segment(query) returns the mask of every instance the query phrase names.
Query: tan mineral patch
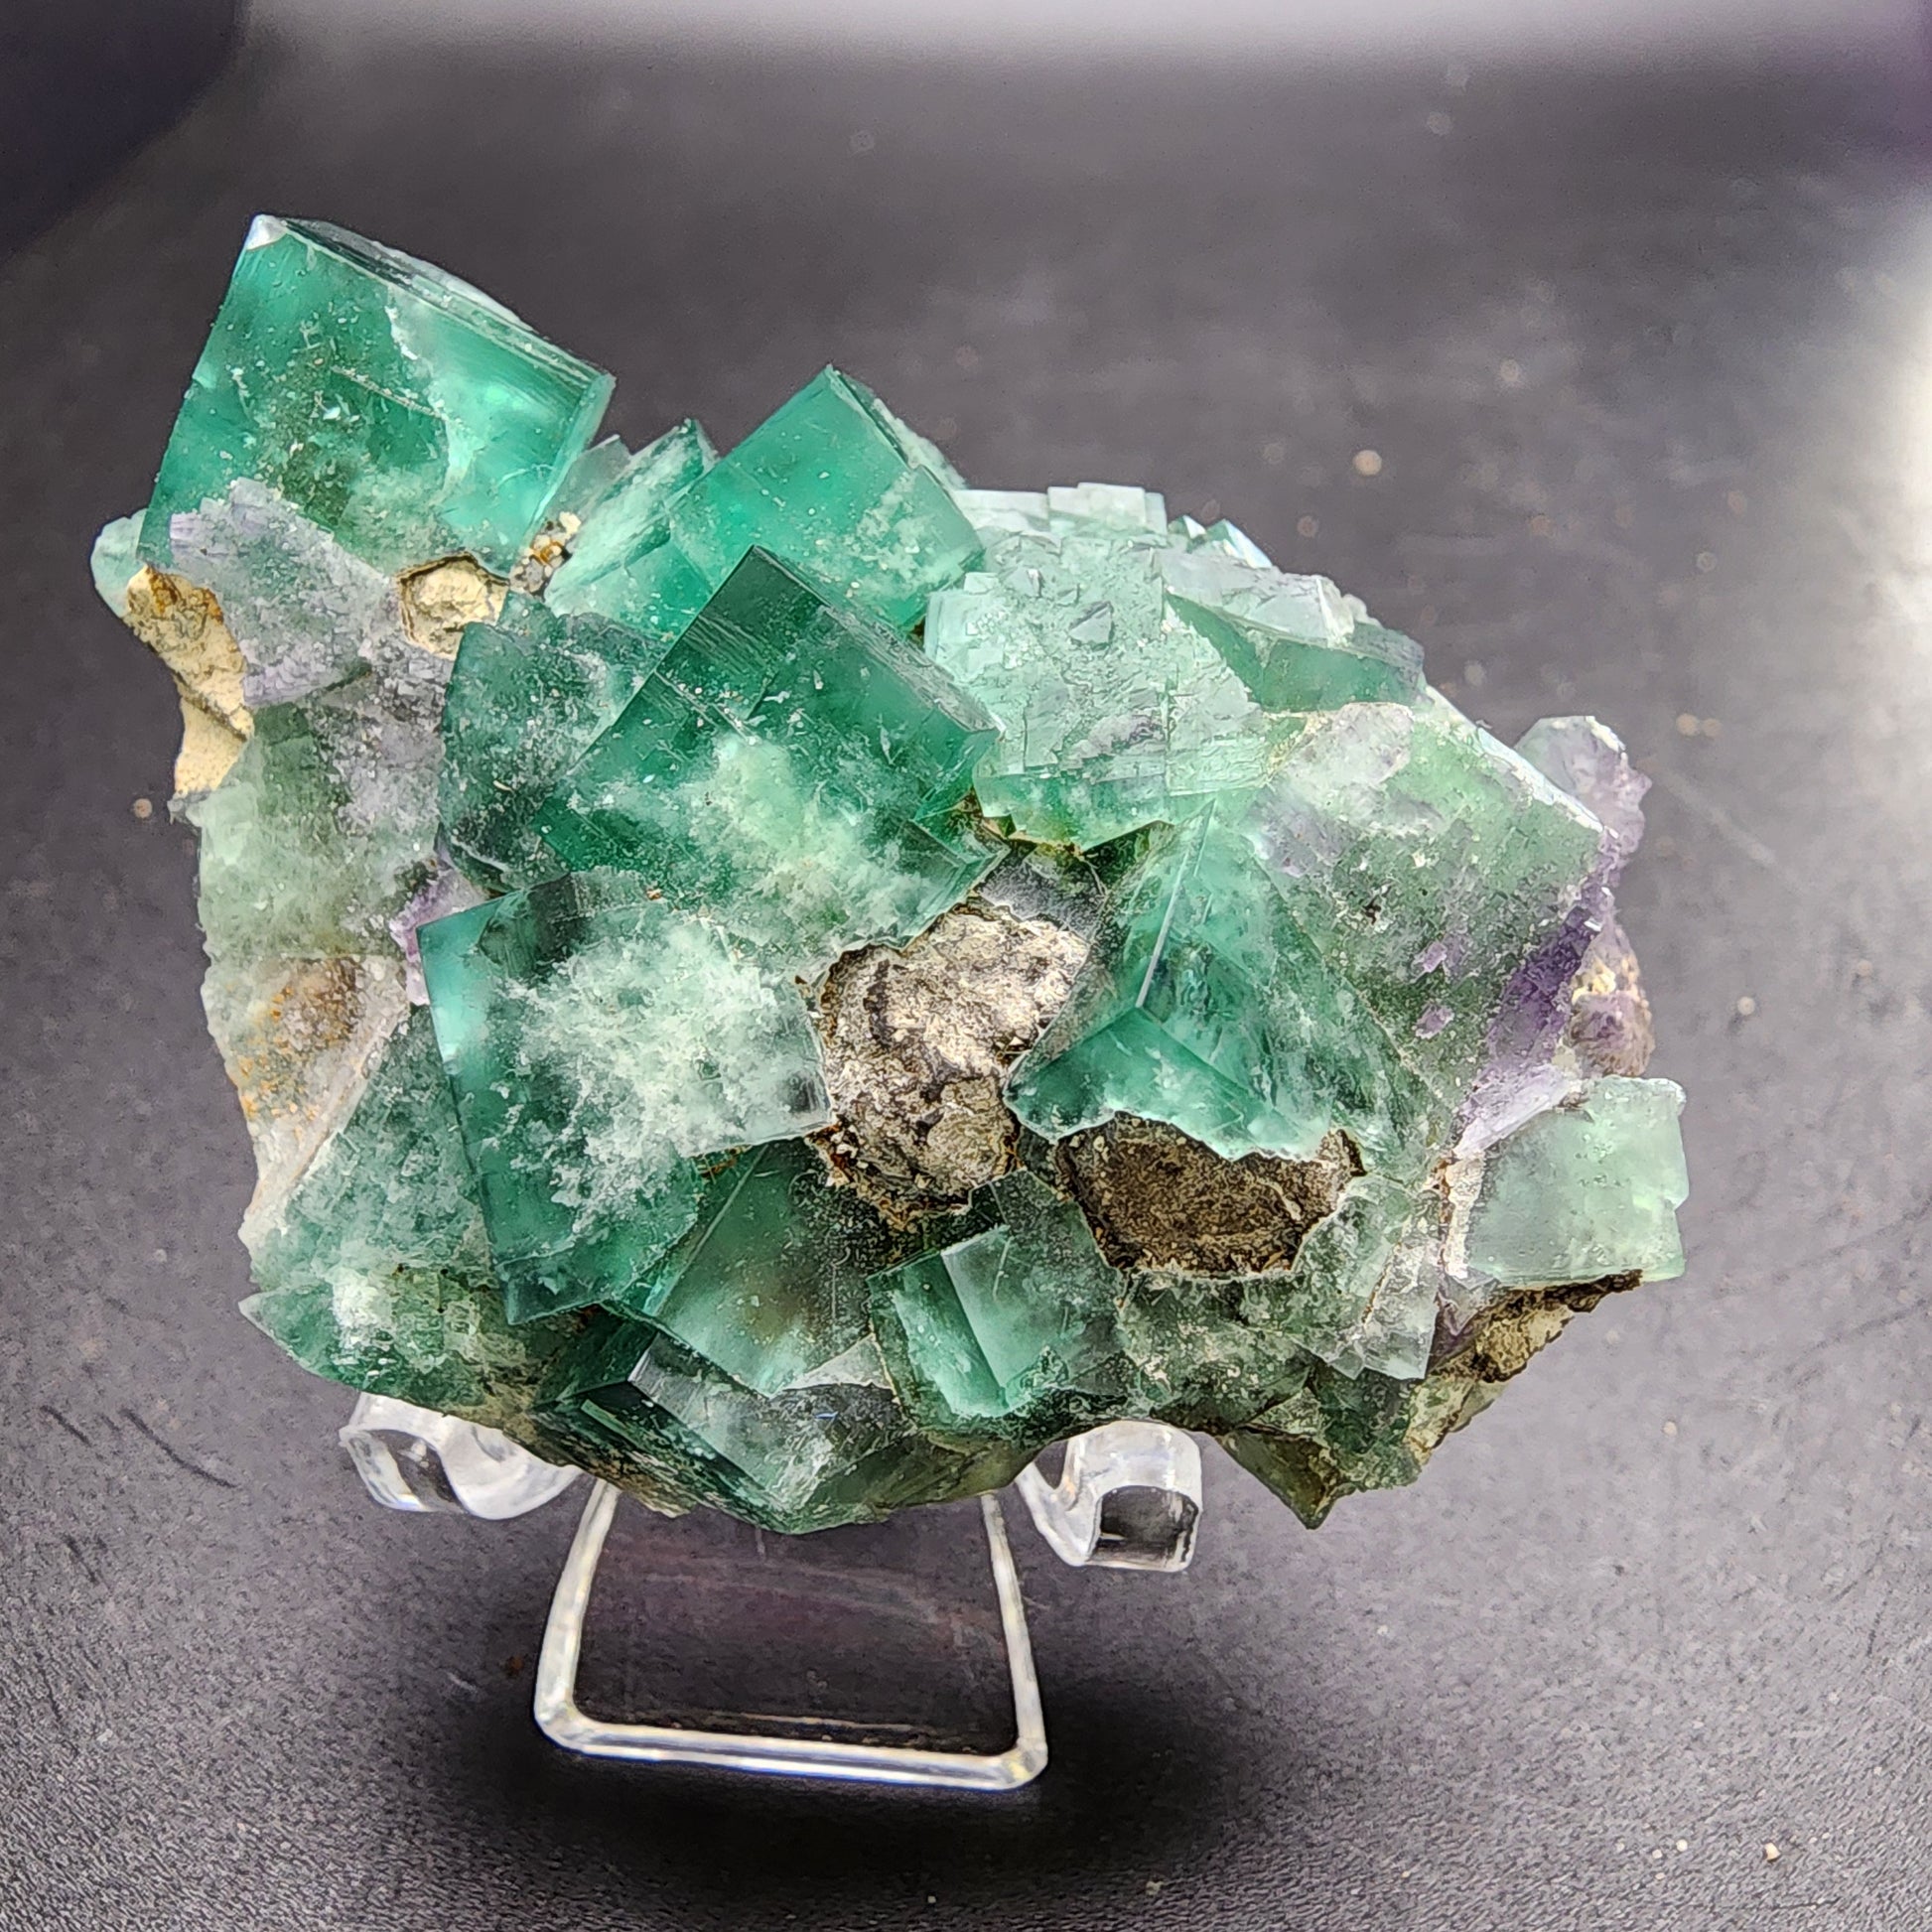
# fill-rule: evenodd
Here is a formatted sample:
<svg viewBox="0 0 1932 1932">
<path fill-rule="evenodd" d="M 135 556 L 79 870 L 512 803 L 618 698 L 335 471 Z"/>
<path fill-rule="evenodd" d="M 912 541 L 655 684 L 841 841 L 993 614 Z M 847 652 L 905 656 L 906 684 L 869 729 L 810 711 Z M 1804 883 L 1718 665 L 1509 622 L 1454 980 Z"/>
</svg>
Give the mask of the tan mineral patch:
<svg viewBox="0 0 1932 1932">
<path fill-rule="evenodd" d="M 455 657 L 465 627 L 472 622 L 494 622 L 500 616 L 509 585 L 468 556 L 454 556 L 420 566 L 401 575 L 396 581 L 405 631 L 411 642 L 442 657 Z"/>
<path fill-rule="evenodd" d="M 400 962 L 379 956 L 270 959 L 210 967 L 203 995 L 254 1147 L 259 1179 L 250 1218 L 285 1193 L 358 1100 L 378 1050 L 408 1011 Z"/>
<path fill-rule="evenodd" d="M 1432 1367 L 1419 1393 L 1416 1414 L 1406 1440 L 1419 1462 L 1427 1459 L 1448 1434 L 1465 1425 L 1489 1406 L 1502 1387 L 1562 1333 L 1575 1315 L 1592 1311 L 1605 1296 L 1638 1286 L 1639 1276 L 1611 1276 L 1594 1283 L 1513 1293 L 1495 1305 L 1456 1351 Z"/>
<path fill-rule="evenodd" d="M 124 615 L 130 629 L 159 656 L 173 676 L 182 705 L 184 730 L 173 782 L 178 796 L 212 790 L 233 764 L 252 732 L 253 721 L 243 697 L 244 660 L 212 594 L 174 574 L 143 566 L 129 582 Z"/>
<path fill-rule="evenodd" d="M 210 792 L 226 775 L 238 758 L 245 741 L 184 694 L 180 700 L 184 732 L 175 762 L 173 789 L 178 799 Z"/>
<path fill-rule="evenodd" d="M 1644 1072 L 1655 1046 L 1652 1017 L 1635 952 L 1614 919 L 1591 945 L 1571 988 L 1571 1013 L 1565 1042 L 1587 1074 L 1637 1076 Z"/>
<path fill-rule="evenodd" d="M 530 596 L 541 596 L 551 576 L 561 565 L 582 526 L 581 518 L 565 510 L 539 531 L 513 569 L 509 582 L 509 587 Z"/>
</svg>

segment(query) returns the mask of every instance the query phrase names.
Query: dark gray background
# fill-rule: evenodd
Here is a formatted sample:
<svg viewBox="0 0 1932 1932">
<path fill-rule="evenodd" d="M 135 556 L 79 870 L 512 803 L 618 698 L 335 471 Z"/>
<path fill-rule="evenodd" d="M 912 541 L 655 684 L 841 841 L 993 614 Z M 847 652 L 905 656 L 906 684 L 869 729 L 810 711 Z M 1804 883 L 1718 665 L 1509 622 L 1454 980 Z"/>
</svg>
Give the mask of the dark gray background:
<svg viewBox="0 0 1932 1932">
<path fill-rule="evenodd" d="M 1626 69 L 908 65 L 548 47 L 327 49 L 264 36 L 185 125 L 0 271 L 0 733 L 2 1214 L 0 1218 L 0 1924 L 94 1928 L 858 1927 L 1919 1928 L 1931 1918 L 1927 1368 L 1928 731 L 1932 707 L 1932 205 L 1914 67 Z M 567 1761 L 532 1730 L 527 1669 L 572 1509 L 504 1527 L 387 1517 L 367 1506 L 331 1441 L 347 1399 L 288 1364 L 238 1319 L 245 1138 L 201 1021 L 188 841 L 160 815 L 175 733 L 167 678 L 91 600 L 84 551 L 98 523 L 139 503 L 247 216 L 259 207 L 339 219 L 469 275 L 621 377 L 614 425 L 635 441 L 691 410 L 730 441 L 828 358 L 871 381 L 986 483 L 1143 480 L 1204 515 L 1215 501 L 1288 564 L 1324 569 L 1427 643 L 1436 678 L 1504 734 L 1573 707 L 1613 720 L 1660 782 L 1626 902 L 1660 1016 L 1658 1068 L 1690 1089 L 1690 1274 L 1585 1320 L 1409 1491 L 1350 1502 L 1314 1537 L 1217 1456 L 1200 1562 L 1185 1580 L 1073 1575 L 1026 1553 L 1055 1761 L 1020 1796 L 954 1801 L 713 1783 Z"/>
<path fill-rule="evenodd" d="M 238 37 L 236 0 L 10 0 L 0 11 L 0 254 L 29 237 L 183 112 L 226 59 Z"/>
</svg>

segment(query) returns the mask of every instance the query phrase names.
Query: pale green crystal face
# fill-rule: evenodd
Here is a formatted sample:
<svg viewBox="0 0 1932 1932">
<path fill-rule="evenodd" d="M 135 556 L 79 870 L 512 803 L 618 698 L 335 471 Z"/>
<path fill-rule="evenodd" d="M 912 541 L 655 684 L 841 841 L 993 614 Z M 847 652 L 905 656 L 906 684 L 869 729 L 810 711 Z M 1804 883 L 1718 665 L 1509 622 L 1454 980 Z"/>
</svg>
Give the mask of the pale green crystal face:
<svg viewBox="0 0 1932 1932">
<path fill-rule="evenodd" d="M 1641 834 L 1643 780 L 1593 720 L 1543 720 L 1512 754 L 1423 684 L 1419 650 L 1321 578 L 1284 574 L 1234 525 L 1170 518 L 1160 495 L 1125 485 L 980 491 L 859 383 L 827 370 L 724 458 L 687 422 L 630 457 L 615 440 L 586 448 L 609 383 L 458 282 L 337 231 L 266 220 L 250 236 L 143 516 L 108 525 L 91 559 L 100 594 L 167 661 L 185 706 L 180 809 L 200 833 L 208 1019 L 247 1112 L 261 1178 L 243 1230 L 259 1286 L 249 1316 L 317 1373 L 488 1424 L 671 1510 L 709 1503 L 780 1532 L 855 1521 L 999 1485 L 1055 1438 L 1122 1416 L 1209 1431 L 1311 1524 L 1345 1493 L 1404 1482 L 1579 1311 L 1682 1267 L 1680 1091 L 1641 1074 L 1650 1023 L 1612 891 Z"/>
<path fill-rule="evenodd" d="M 1637 1273 L 1650 1281 L 1676 1278 L 1685 1264 L 1675 1216 L 1690 1191 L 1678 1122 L 1685 1096 L 1671 1081 L 1608 1077 L 1589 1083 L 1574 1104 L 1537 1115 L 1487 1155 L 1462 1245 L 1463 1273 L 1513 1289 L 1541 1285 L 1560 1273 L 1584 1280 Z"/>
<path fill-rule="evenodd" d="M 716 453 L 700 425 L 687 420 L 639 452 L 585 509 L 582 528 L 544 592 L 550 610 L 560 613 L 595 613 L 620 621 L 646 637 L 673 639 L 714 588 L 670 538 L 671 503 L 716 462 Z"/>
<path fill-rule="evenodd" d="M 360 673 L 301 701 L 268 706 L 254 713 L 252 734 L 220 786 L 187 803 L 184 814 L 201 835 L 200 912 L 211 957 L 310 956 L 387 951 L 389 918 L 433 870 L 437 823 L 438 717 L 447 664 L 377 625 L 363 637 Z"/>
<path fill-rule="evenodd" d="M 823 1381 L 775 1396 L 762 1396 L 709 1366 L 646 1323 L 606 1320 L 593 1327 L 552 1373 L 538 1404 L 537 1429 L 597 1459 L 612 1477 L 673 1503 L 710 1502 L 771 1529 L 794 1531 L 878 1518 L 897 1508 L 977 1493 L 1010 1480 L 1027 1459 L 1026 1450 L 1003 1440 L 956 1446 L 917 1432 L 884 1376 L 863 1364 L 864 1379 Z"/>
<path fill-rule="evenodd" d="M 999 720 L 1003 738 L 975 776 L 981 807 L 1028 839 L 1091 847 L 1152 822 L 1183 818 L 1217 795 L 1264 781 L 1298 732 L 1298 716 L 1364 700 L 1409 701 L 1421 692 L 1421 652 L 1412 642 L 1374 624 L 1326 580 L 1279 573 L 1239 535 L 1164 527 L 1159 498 L 1084 484 L 1037 498 L 964 493 L 967 509 L 989 518 L 984 566 L 932 600 L 926 619 L 926 646 Z"/>
<path fill-rule="evenodd" d="M 611 393 L 612 379 L 543 341 L 499 305 L 437 269 L 328 225 L 261 217 L 251 229 L 171 438 L 143 526 L 142 555 L 160 564 L 170 557 L 169 520 L 247 477 L 267 485 L 354 555 L 388 572 L 461 550 L 505 571 L 543 518 L 551 496 L 594 432 Z"/>
<path fill-rule="evenodd" d="M 1260 780 L 1269 766 L 1270 724 L 1212 644 L 1166 610 L 1160 556 L 1148 546 L 1112 535 L 1072 534 L 1053 540 L 1016 534 L 995 541 L 981 570 L 932 600 L 925 641 L 935 660 L 984 702 L 1001 726 L 1001 739 L 975 776 L 982 807 L 1029 839 L 1090 847 L 1196 806 L 1221 788 Z"/>
</svg>

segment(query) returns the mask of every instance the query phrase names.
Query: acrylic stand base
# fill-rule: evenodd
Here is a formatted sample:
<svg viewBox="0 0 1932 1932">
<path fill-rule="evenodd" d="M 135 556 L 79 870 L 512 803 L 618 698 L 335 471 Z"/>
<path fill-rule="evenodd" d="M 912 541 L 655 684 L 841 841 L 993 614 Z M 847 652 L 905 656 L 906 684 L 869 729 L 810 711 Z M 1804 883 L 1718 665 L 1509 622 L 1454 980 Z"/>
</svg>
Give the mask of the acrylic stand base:
<svg viewBox="0 0 1932 1932">
<path fill-rule="evenodd" d="M 536 1723 L 554 1742 L 587 1755 L 790 1776 L 993 1790 L 1016 1788 L 1036 1776 L 1047 1761 L 1043 1719 L 1024 1605 L 999 1500 L 989 1496 L 972 1505 L 983 1525 L 1011 1697 L 1013 1741 L 1000 1751 L 974 1751 L 879 1741 L 852 1741 L 825 1733 L 834 1726 L 801 1714 L 775 1721 L 805 1734 L 775 1734 L 751 1727 L 724 1729 L 615 1721 L 590 1715 L 580 1707 L 578 1680 L 593 1588 L 620 1498 L 619 1491 L 599 1483 L 587 1506 L 558 1584 L 539 1661 L 535 1699 Z M 853 1594 L 851 1574 L 826 1572 L 825 1587 Z M 823 1681 L 802 1656 L 800 1679 Z M 839 1729 L 859 1728 L 853 1720 L 838 1720 Z"/>
<path fill-rule="evenodd" d="M 594 1485 L 555 1590 L 536 1673 L 535 1722 L 556 1744 L 585 1756 L 769 1775 L 1000 1792 L 1029 1784 L 1047 1762 L 1046 1732 L 1024 1603 L 1000 1496 L 901 1512 L 883 1525 L 772 1537 L 709 1511 L 667 1522 L 601 1482 Z M 1122 1421 L 1069 1440 L 1055 1479 L 1033 1466 L 1014 1487 L 1045 1545 L 1067 1565 L 1177 1572 L 1192 1558 L 1201 1504 L 1200 1452 L 1192 1438 L 1160 1424 Z M 541 1462 L 490 1430 L 365 1395 L 341 1437 L 373 1499 L 394 1510 L 457 1511 L 500 1521 L 543 1505 L 576 1474 Z"/>
</svg>

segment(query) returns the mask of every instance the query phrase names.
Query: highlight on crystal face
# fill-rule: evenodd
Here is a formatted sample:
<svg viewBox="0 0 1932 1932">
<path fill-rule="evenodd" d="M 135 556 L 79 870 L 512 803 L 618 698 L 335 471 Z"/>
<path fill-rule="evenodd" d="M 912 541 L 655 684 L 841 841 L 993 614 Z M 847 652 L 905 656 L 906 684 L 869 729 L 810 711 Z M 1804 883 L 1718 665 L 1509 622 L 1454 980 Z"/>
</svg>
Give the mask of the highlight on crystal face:
<svg viewBox="0 0 1932 1932">
<path fill-rule="evenodd" d="M 687 420 L 633 454 L 596 432 L 612 383 L 463 281 L 327 224 L 257 218 L 142 510 L 103 529 L 92 562 L 100 595 L 169 668 L 185 719 L 174 810 L 199 832 L 209 1026 L 242 1101 L 259 1176 L 242 1228 L 257 1287 L 243 1311 L 304 1366 L 351 1386 L 484 1424 L 669 1512 L 709 1504 L 777 1531 L 809 1531 L 1000 1486 L 1054 1440 L 1120 1418 L 1205 1431 L 1312 1525 L 1348 1493 L 1404 1483 L 1579 1311 L 1682 1269 L 1680 1089 L 1645 1076 L 1651 1017 L 1614 892 L 1641 836 L 1644 779 L 1594 719 L 1543 719 L 1511 750 L 1425 683 L 1421 650 L 1323 578 L 1279 568 L 1232 524 L 1171 517 L 1158 493 L 1118 484 L 979 490 L 857 380 L 826 369 L 729 452 Z"/>
</svg>

